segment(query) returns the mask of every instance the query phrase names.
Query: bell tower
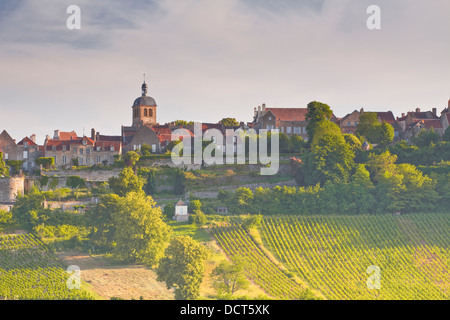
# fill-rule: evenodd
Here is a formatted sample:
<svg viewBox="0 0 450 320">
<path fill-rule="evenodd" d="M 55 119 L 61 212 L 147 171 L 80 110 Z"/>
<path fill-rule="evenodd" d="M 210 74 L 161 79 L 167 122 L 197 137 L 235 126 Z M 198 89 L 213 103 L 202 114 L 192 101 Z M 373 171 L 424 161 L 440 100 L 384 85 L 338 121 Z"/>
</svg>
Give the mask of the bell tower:
<svg viewBox="0 0 450 320">
<path fill-rule="evenodd" d="M 138 127 L 144 125 L 154 125 L 157 123 L 156 119 L 156 115 L 157 105 L 155 101 L 152 97 L 147 96 L 148 90 L 148 86 L 145 80 L 141 87 L 142 91 L 142 96 L 136 99 L 132 107 L 132 127 Z"/>
</svg>

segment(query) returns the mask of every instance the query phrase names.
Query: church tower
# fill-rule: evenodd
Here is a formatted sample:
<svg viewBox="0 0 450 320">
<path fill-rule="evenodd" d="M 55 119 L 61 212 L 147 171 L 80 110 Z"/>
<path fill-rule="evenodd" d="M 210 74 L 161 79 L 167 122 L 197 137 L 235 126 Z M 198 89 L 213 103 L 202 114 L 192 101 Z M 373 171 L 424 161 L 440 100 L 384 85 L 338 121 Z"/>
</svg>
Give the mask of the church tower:
<svg viewBox="0 0 450 320">
<path fill-rule="evenodd" d="M 138 127 L 144 125 L 156 125 L 156 113 L 157 105 L 155 101 L 152 97 L 147 96 L 148 86 L 144 80 L 142 87 L 142 96 L 136 99 L 132 107 L 132 127 Z"/>
</svg>

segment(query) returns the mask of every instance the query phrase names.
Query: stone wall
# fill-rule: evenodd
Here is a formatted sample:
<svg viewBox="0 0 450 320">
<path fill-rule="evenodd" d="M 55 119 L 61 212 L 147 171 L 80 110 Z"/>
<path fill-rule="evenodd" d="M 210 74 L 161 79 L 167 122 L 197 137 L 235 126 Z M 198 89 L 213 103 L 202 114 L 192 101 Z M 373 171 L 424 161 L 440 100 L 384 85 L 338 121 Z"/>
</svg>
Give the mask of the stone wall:
<svg viewBox="0 0 450 320">
<path fill-rule="evenodd" d="M 115 169 L 111 170 L 65 170 L 47 171 L 43 171 L 42 174 L 49 177 L 55 177 L 66 178 L 70 176 L 78 176 L 89 182 L 101 182 L 108 181 L 109 178 L 113 177 L 117 177 L 121 171 L 121 169 Z"/>
<path fill-rule="evenodd" d="M 10 178 L 0 178 L 0 203 L 9 203 L 14 202 L 18 194 L 24 194 L 25 182 L 25 178 L 23 177 L 14 177 Z"/>
</svg>

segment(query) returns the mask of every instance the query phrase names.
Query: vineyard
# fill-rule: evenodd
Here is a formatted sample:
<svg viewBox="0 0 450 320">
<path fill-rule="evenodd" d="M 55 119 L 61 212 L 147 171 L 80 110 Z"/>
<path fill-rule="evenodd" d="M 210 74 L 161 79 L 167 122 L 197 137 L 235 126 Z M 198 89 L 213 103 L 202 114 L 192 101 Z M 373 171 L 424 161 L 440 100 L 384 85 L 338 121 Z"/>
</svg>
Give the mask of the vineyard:
<svg viewBox="0 0 450 320">
<path fill-rule="evenodd" d="M 212 229 L 214 236 L 225 252 L 231 259 L 239 258 L 243 260 L 246 276 L 268 293 L 272 297 L 280 299 L 303 299 L 312 297 L 312 293 L 299 283 L 295 281 L 284 272 L 270 259 L 267 256 L 249 235 L 246 231 L 239 226 L 225 227 Z"/>
<path fill-rule="evenodd" d="M 70 275 L 66 271 L 64 267 L 39 239 L 30 234 L 23 234 L 19 235 L 12 235 L 0 236 L 0 299 L 9 299 L 32 300 L 91 299 L 91 297 L 86 291 L 80 290 L 69 290 L 67 287 L 67 281 Z"/>
<path fill-rule="evenodd" d="M 294 216 L 266 217 L 259 230 L 265 247 L 290 271 L 305 281 L 311 288 L 319 291 L 328 299 L 450 299 L 450 214 L 417 214 L 402 216 L 383 215 L 365 216 Z M 215 231 L 216 238 L 229 257 L 241 256 L 245 258 L 247 263 L 247 274 L 268 293 L 276 297 L 295 299 L 302 292 L 302 288 L 293 284 L 291 279 L 263 254 L 250 235 L 238 227 L 226 227 Z M 380 289 L 368 289 L 368 281 L 373 274 L 367 271 L 370 266 L 378 266 L 380 271 Z"/>
</svg>

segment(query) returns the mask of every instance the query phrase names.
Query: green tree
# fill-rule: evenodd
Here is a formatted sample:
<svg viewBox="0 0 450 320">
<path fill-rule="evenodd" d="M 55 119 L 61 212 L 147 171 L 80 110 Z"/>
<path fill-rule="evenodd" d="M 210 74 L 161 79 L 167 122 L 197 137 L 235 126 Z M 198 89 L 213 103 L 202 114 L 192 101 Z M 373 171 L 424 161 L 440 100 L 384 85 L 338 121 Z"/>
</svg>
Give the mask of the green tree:
<svg viewBox="0 0 450 320">
<path fill-rule="evenodd" d="M 366 138 L 369 142 L 374 143 L 377 141 L 377 132 L 376 127 L 380 126 L 379 125 L 378 116 L 377 118 L 377 113 L 373 112 L 365 112 L 360 115 L 358 125 L 357 123 L 357 128 L 356 133 Z"/>
<path fill-rule="evenodd" d="M 355 153 L 358 151 L 360 151 L 362 146 L 362 142 L 354 135 L 350 134 L 343 134 L 344 138 L 346 142 Z"/>
<path fill-rule="evenodd" d="M 199 227 L 204 226 L 207 222 L 207 218 L 206 216 L 201 210 L 197 209 L 198 210 L 195 210 L 193 215 L 192 216 L 192 221 L 195 225 Z"/>
<path fill-rule="evenodd" d="M 391 144 L 393 140 L 395 135 L 393 126 L 383 121 L 377 128 L 378 135 L 377 136 L 377 141 L 380 146 L 380 147 L 385 148 L 390 144 Z"/>
<path fill-rule="evenodd" d="M 20 171 L 22 167 L 24 161 L 16 160 L 7 160 L 6 163 L 12 170 L 12 174 L 18 174 Z M 0 155 L 1 157 L 1 153 Z"/>
<path fill-rule="evenodd" d="M 176 120 L 175 122 L 174 120 L 174 125 L 177 126 L 183 126 L 192 125 L 195 123 L 192 121 L 180 120 Z"/>
<path fill-rule="evenodd" d="M 140 159 L 140 155 L 136 152 L 132 151 L 130 151 L 123 155 L 122 159 L 123 159 L 126 166 L 129 167 L 134 167 L 139 160 Z"/>
<path fill-rule="evenodd" d="M 450 125 L 445 131 L 443 137 L 442 135 L 442 140 L 446 142 L 450 142 Z"/>
<path fill-rule="evenodd" d="M 301 136 L 293 134 L 294 135 L 291 135 L 289 143 L 290 147 L 290 151 L 295 153 L 299 153 L 302 148 L 304 148 L 306 143 L 305 142 Z"/>
<path fill-rule="evenodd" d="M 338 126 L 330 121 L 326 120 L 317 123 L 314 136 L 311 142 L 311 146 L 310 151 L 305 153 L 302 158 L 302 164 L 300 167 L 300 172 L 296 171 L 296 178 L 297 182 L 303 182 L 307 185 L 313 186 L 317 184 L 323 185 L 329 180 L 335 183 L 348 181 L 353 167 L 355 154 L 346 141 Z"/>
<path fill-rule="evenodd" d="M 175 206 L 172 204 L 168 204 L 164 206 L 164 214 L 168 219 L 172 219 L 175 213 Z"/>
<path fill-rule="evenodd" d="M 5 163 L 3 159 L 3 154 L 4 153 L 0 152 L 0 177 L 9 177 L 9 168 Z"/>
<path fill-rule="evenodd" d="M 183 171 L 179 170 L 178 169 L 175 177 L 174 188 L 174 194 L 177 195 L 183 195 L 185 191 L 184 179 L 184 175 Z"/>
<path fill-rule="evenodd" d="M 114 238 L 116 227 L 111 215 L 119 210 L 118 209 L 120 198 L 117 194 L 108 194 L 101 197 L 100 203 L 95 206 L 94 210 L 88 210 L 85 214 L 87 222 L 90 227 L 90 235 L 91 245 L 97 249 L 95 250 L 111 251 L 114 246 Z"/>
<path fill-rule="evenodd" d="M 377 182 L 382 174 L 386 172 L 393 174 L 395 174 L 397 157 L 396 155 L 393 155 L 387 150 L 379 155 L 371 153 L 367 162 L 372 181 Z"/>
<path fill-rule="evenodd" d="M 152 195 L 156 193 L 156 182 L 155 171 L 156 170 L 152 169 L 147 174 L 146 178 L 145 191 L 147 195 Z"/>
<path fill-rule="evenodd" d="M 309 122 L 306 128 L 308 134 L 309 140 L 313 139 L 317 124 L 322 121 L 330 119 L 333 113 L 330 107 L 326 104 L 316 101 L 312 101 L 307 106 L 307 113 L 305 118 Z"/>
<path fill-rule="evenodd" d="M 420 148 L 427 147 L 438 143 L 440 138 L 438 133 L 432 128 L 430 129 L 423 129 L 418 133 L 417 137 L 413 139 L 414 144 Z"/>
<path fill-rule="evenodd" d="M 202 204 L 200 200 L 196 199 L 191 201 L 190 200 L 188 207 L 189 211 L 192 212 L 196 211 L 197 210 L 201 210 Z"/>
<path fill-rule="evenodd" d="M 249 230 L 260 226 L 263 218 L 263 216 L 258 214 L 259 215 L 249 215 L 247 218 L 246 216 L 244 220 L 242 223 L 242 227 L 247 230 Z"/>
<path fill-rule="evenodd" d="M 43 194 L 39 190 L 36 186 L 33 186 L 29 192 L 25 195 L 18 195 L 15 204 L 12 209 L 12 213 L 14 221 L 20 226 L 24 228 L 29 229 L 41 223 L 46 221 L 47 217 L 44 213 L 45 212 L 43 203 L 45 199 Z"/>
<path fill-rule="evenodd" d="M 114 193 L 120 196 L 124 196 L 130 192 L 143 192 L 143 188 L 145 181 L 143 178 L 136 175 L 131 168 L 127 167 L 129 168 L 124 168 L 121 172 L 118 177 L 111 177 L 108 181 L 110 187 Z"/>
<path fill-rule="evenodd" d="M 49 169 L 54 166 L 55 162 L 54 158 L 52 157 L 42 157 L 35 160 L 35 162 L 36 164 L 41 165 L 46 169 Z"/>
<path fill-rule="evenodd" d="M 213 280 L 213 287 L 217 292 L 218 295 L 221 296 L 225 294 L 231 297 L 233 294 L 239 290 L 248 288 L 249 282 L 245 276 L 244 269 L 242 261 L 237 259 L 234 264 L 227 261 L 223 261 L 212 271 L 211 276 Z"/>
<path fill-rule="evenodd" d="M 238 126 L 240 125 L 238 121 L 234 118 L 224 118 L 219 122 L 222 123 L 224 126 L 229 127 L 233 127 Z"/>
<path fill-rule="evenodd" d="M 162 219 L 162 214 L 161 210 L 156 204 L 151 197 L 147 196 L 141 192 L 131 192 L 118 199 L 117 207 L 117 211 L 112 214 L 113 221 L 115 226 L 113 256 L 118 260 L 144 264 L 148 266 L 156 265 L 163 256 L 171 235 L 171 229 Z"/>
<path fill-rule="evenodd" d="M 152 152 L 152 147 L 147 144 L 144 143 L 141 147 L 140 151 L 143 156 L 150 156 Z"/>
<path fill-rule="evenodd" d="M 200 291 L 200 286 L 202 282 L 205 270 L 204 263 L 208 255 L 207 249 L 188 236 L 179 236 L 172 239 L 169 246 L 165 252 L 165 257 L 161 259 L 158 268 L 156 269 L 158 281 L 165 281 L 168 289 L 175 288 L 175 299 L 180 300 L 193 300 L 199 297 Z"/>
</svg>

